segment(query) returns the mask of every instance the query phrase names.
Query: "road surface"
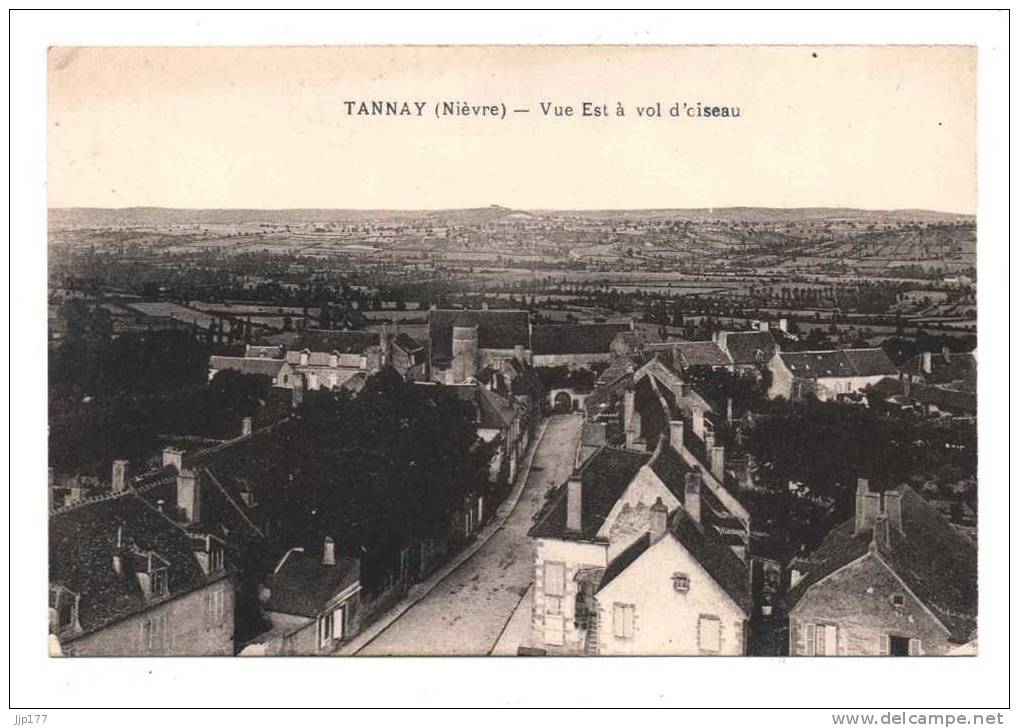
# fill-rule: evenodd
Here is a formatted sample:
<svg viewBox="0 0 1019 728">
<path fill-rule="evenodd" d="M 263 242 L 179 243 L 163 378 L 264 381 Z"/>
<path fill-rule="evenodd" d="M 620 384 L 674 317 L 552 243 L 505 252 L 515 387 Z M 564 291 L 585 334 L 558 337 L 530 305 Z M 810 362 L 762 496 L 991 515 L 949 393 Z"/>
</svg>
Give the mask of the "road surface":
<svg viewBox="0 0 1019 728">
<path fill-rule="evenodd" d="M 422 599 L 403 614 L 356 654 L 365 655 L 487 655 L 495 646 L 533 580 L 533 546 L 527 536 L 534 514 L 540 506 L 548 489 L 564 481 L 570 474 L 581 431 L 582 417 L 578 415 L 552 416 L 537 449 L 519 500 L 501 528 L 473 555 L 441 581 Z"/>
</svg>

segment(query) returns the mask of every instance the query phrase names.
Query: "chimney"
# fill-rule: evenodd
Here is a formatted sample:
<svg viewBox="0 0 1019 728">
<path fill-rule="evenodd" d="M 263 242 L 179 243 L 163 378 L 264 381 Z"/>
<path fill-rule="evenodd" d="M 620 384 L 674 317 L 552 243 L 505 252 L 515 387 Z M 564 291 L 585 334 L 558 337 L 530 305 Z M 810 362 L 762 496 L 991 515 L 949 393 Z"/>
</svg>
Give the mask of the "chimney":
<svg viewBox="0 0 1019 728">
<path fill-rule="evenodd" d="M 191 468 L 187 468 L 179 472 L 177 479 L 177 507 L 183 512 L 187 522 L 194 523 L 201 520 L 201 486 L 199 473 Z"/>
<path fill-rule="evenodd" d="M 129 475 L 129 461 L 124 459 L 115 459 L 112 464 L 112 478 L 111 480 L 113 492 L 118 493 L 123 492 L 126 488 Z"/>
<path fill-rule="evenodd" d="M 854 534 L 859 535 L 872 529 L 876 518 L 880 510 L 881 498 L 879 493 L 871 492 L 869 488 L 869 481 L 861 477 L 858 481 L 855 506 L 855 519 Z"/>
<path fill-rule="evenodd" d="M 183 467 L 182 463 L 183 451 L 172 447 L 165 447 L 162 452 L 162 461 L 163 467 L 172 466 L 179 472 L 181 471 Z"/>
<path fill-rule="evenodd" d="M 947 344 L 942 346 L 942 357 L 945 363 L 950 363 L 951 352 Z"/>
<path fill-rule="evenodd" d="M 566 527 L 567 531 L 574 533 L 579 533 L 582 529 L 582 483 L 580 471 L 575 469 L 569 478 L 567 484 L 567 504 Z"/>
<path fill-rule="evenodd" d="M 481 309 L 485 311 L 489 311 L 489 305 L 487 301 L 483 301 L 481 305 Z"/>
<path fill-rule="evenodd" d="M 720 483 L 724 483 L 725 473 L 725 448 L 721 446 L 714 446 L 709 450 L 710 459 L 711 473 Z"/>
<path fill-rule="evenodd" d="M 712 451 L 715 446 L 715 435 L 713 430 L 708 431 L 704 431 L 703 438 L 705 449 L 705 454 L 710 457 Z"/>
<path fill-rule="evenodd" d="M 336 564 L 335 544 L 333 539 L 327 536 L 324 540 L 323 549 L 322 564 L 326 566 L 335 566 Z"/>
<path fill-rule="evenodd" d="M 523 344 L 516 344 L 514 347 L 514 357 L 519 363 L 524 363 L 525 359 L 525 348 Z"/>
<path fill-rule="evenodd" d="M 902 493 L 897 491 L 886 491 L 884 494 L 884 513 L 887 518 L 888 526 L 898 531 L 900 534 L 903 533 L 902 522 L 902 508 L 901 504 L 902 498 Z"/>
<path fill-rule="evenodd" d="M 704 438 L 704 412 L 702 408 L 698 406 L 692 407 L 692 427 L 695 435 L 700 438 Z"/>
<path fill-rule="evenodd" d="M 681 418 L 674 420 L 670 420 L 669 427 L 669 438 L 671 446 L 678 451 L 683 447 L 684 431 L 684 422 Z"/>
<path fill-rule="evenodd" d="M 693 472 L 688 472 L 685 477 L 684 496 L 684 507 L 691 519 L 699 524 L 701 521 L 701 476 L 700 472 L 695 471 Z"/>
<path fill-rule="evenodd" d="M 649 514 L 649 530 L 651 543 L 657 543 L 665 534 L 667 528 L 668 510 L 659 496 L 651 507 Z"/>
<path fill-rule="evenodd" d="M 786 333 L 788 332 L 788 322 L 787 318 L 780 318 L 778 321 L 778 328 L 781 332 Z"/>
<path fill-rule="evenodd" d="M 733 399 L 729 396 L 726 403 L 726 414 L 727 422 L 732 423 L 733 419 Z"/>
<path fill-rule="evenodd" d="M 922 354 L 922 372 L 929 375 L 932 371 L 932 357 L 931 352 L 925 350 Z"/>
<path fill-rule="evenodd" d="M 252 435 L 253 424 L 253 420 L 251 416 L 247 416 L 242 418 L 241 425 L 241 436 L 243 437 Z"/>
<path fill-rule="evenodd" d="M 766 321 L 758 321 L 757 324 L 757 330 L 760 332 L 769 332 L 769 323 Z"/>
<path fill-rule="evenodd" d="M 624 390 L 623 405 L 623 427 L 625 435 L 625 444 L 626 448 L 633 448 L 635 439 L 639 434 L 637 419 L 637 415 L 635 411 L 635 390 L 631 383 L 628 382 Z"/>
<path fill-rule="evenodd" d="M 304 379 L 302 374 L 299 373 L 294 375 L 292 393 L 292 406 L 295 407 L 299 406 L 303 402 L 304 390 Z"/>
</svg>

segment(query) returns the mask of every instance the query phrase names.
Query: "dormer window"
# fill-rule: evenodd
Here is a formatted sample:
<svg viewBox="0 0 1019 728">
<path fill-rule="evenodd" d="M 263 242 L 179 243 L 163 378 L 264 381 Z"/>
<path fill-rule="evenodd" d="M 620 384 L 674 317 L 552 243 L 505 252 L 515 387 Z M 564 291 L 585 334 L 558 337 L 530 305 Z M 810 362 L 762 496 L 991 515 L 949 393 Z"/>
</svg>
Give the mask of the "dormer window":
<svg viewBox="0 0 1019 728">
<path fill-rule="evenodd" d="M 151 597 L 156 598 L 168 595 L 168 587 L 167 570 L 164 568 L 156 568 L 151 573 Z"/>
<path fill-rule="evenodd" d="M 50 623 L 51 631 L 57 634 L 80 631 L 79 614 L 80 599 L 79 595 L 61 586 L 55 586 L 50 589 Z"/>
<path fill-rule="evenodd" d="M 688 574 L 677 572 L 672 575 L 672 582 L 674 591 L 678 593 L 685 593 L 689 592 L 690 586 L 690 578 Z"/>
<path fill-rule="evenodd" d="M 897 594 L 892 596 L 891 601 L 894 609 L 899 615 L 903 612 L 905 601 L 902 595 Z"/>
</svg>

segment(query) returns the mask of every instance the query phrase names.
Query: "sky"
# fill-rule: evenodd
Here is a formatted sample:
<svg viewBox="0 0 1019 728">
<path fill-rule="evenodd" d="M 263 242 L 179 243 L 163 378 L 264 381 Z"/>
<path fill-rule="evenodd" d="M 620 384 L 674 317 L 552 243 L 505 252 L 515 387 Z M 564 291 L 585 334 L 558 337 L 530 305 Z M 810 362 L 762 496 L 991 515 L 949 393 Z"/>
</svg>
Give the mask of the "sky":
<svg viewBox="0 0 1019 728">
<path fill-rule="evenodd" d="M 921 47 L 585 46 L 379 47 L 125 48 L 52 48 L 48 55 L 48 205 L 104 207 L 430 209 L 500 205 L 522 209 L 620 209 L 748 206 L 799 207 L 916 208 L 972 214 L 976 207 L 976 50 L 961 46 Z M 424 102 L 424 116 L 350 116 L 346 101 Z M 442 101 L 505 105 L 508 118 L 435 117 L 435 104 Z M 673 118 L 668 111 L 674 103 L 739 108 L 740 118 Z M 572 117 L 543 116 L 541 103 L 575 107 Z M 635 108 L 661 103 L 663 118 L 639 117 Z M 581 116 L 584 101 L 607 110 L 607 116 Z"/>
</svg>

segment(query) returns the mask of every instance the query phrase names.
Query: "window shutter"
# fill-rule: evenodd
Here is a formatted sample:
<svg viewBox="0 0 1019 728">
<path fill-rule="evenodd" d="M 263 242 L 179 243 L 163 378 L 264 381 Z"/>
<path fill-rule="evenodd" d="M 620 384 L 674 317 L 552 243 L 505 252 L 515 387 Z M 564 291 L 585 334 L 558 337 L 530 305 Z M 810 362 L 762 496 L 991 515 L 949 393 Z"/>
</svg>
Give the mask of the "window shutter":
<svg viewBox="0 0 1019 728">
<path fill-rule="evenodd" d="M 810 656 L 814 654 L 815 634 L 815 626 L 812 622 L 805 625 L 805 649 L 803 654 Z"/>
<path fill-rule="evenodd" d="M 888 634 L 881 634 L 879 638 L 879 654 L 885 656 L 890 655 L 890 642 Z"/>
<path fill-rule="evenodd" d="M 920 640 L 915 638 L 910 638 L 908 646 L 908 654 L 911 656 L 918 656 L 923 654 L 921 647 Z"/>
<path fill-rule="evenodd" d="M 821 624 L 817 624 L 814 629 L 815 633 L 815 655 L 822 656 L 826 656 L 826 645 L 825 640 L 826 632 L 825 625 Z"/>
</svg>

